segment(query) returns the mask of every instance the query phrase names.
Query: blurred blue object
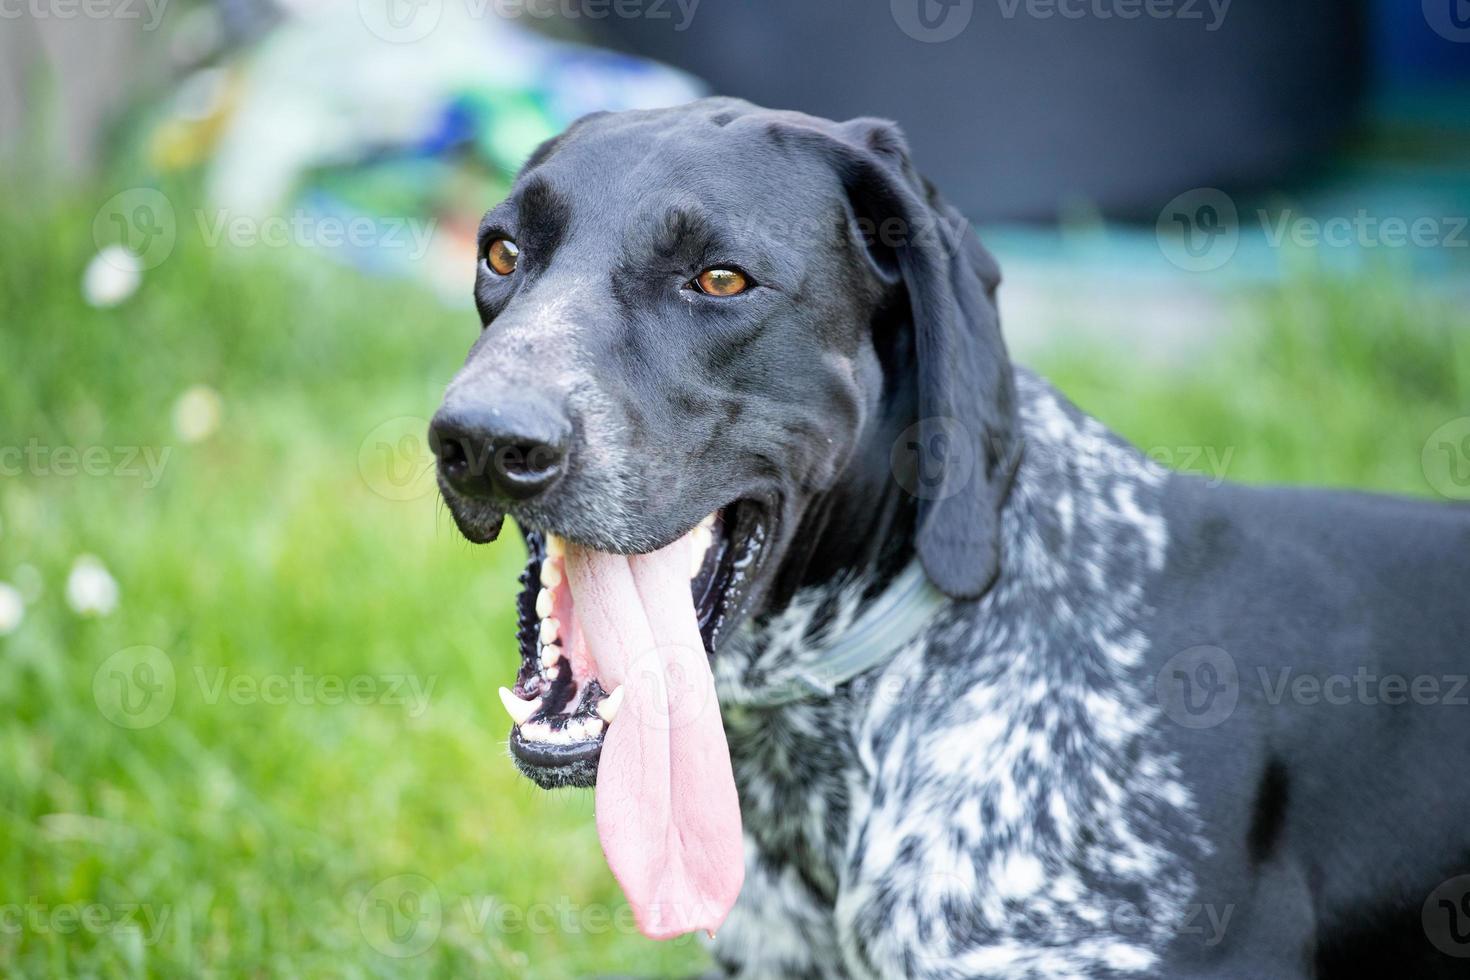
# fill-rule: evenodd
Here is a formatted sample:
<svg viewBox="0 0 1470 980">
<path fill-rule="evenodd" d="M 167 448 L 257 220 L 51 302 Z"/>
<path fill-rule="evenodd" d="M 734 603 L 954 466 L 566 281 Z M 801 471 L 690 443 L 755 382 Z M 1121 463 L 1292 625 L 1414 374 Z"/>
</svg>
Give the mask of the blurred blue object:
<svg viewBox="0 0 1470 980">
<path fill-rule="evenodd" d="M 1381 81 L 1400 84 L 1440 80 L 1470 80 L 1470 0 L 1374 0 L 1372 7 L 1372 31 L 1375 67 Z"/>
</svg>

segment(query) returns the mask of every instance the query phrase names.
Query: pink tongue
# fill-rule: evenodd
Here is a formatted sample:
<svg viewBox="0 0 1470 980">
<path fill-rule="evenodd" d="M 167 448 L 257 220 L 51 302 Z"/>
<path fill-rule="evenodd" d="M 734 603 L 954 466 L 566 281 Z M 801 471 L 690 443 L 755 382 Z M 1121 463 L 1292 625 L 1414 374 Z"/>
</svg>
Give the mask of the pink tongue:
<svg viewBox="0 0 1470 980">
<path fill-rule="evenodd" d="M 666 939 L 699 929 L 713 932 L 724 921 L 743 884 L 742 830 L 738 799 L 712 678 L 698 628 L 689 585 L 689 544 L 685 538 L 653 554 L 626 556 L 596 552 L 567 544 L 565 565 L 576 614 L 604 688 L 624 687 L 623 704 L 607 733 L 601 753 L 596 791 L 596 817 L 604 853 L 633 909 L 640 931 L 652 939 Z"/>
</svg>

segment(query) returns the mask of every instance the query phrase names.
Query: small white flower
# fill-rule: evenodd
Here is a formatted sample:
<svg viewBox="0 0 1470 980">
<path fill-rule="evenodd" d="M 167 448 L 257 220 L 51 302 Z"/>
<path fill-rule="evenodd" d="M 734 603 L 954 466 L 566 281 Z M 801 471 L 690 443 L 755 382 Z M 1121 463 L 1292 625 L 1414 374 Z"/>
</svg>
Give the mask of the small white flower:
<svg viewBox="0 0 1470 980">
<path fill-rule="evenodd" d="M 24 604 L 20 591 L 8 583 L 0 582 L 0 636 L 11 634 L 18 628 L 24 618 Z"/>
<path fill-rule="evenodd" d="M 67 603 L 77 614 L 92 616 L 106 616 L 114 610 L 118 602 L 119 592 L 117 583 L 99 559 L 94 556 L 85 554 L 78 557 L 70 570 L 65 589 Z"/>
<path fill-rule="evenodd" d="M 136 291 L 141 281 L 143 268 L 140 258 L 121 245 L 112 245 L 103 249 L 90 261 L 83 276 L 82 290 L 85 300 L 94 307 L 112 307 L 127 299 Z"/>
<path fill-rule="evenodd" d="M 180 439 L 187 443 L 200 442 L 214 433 L 218 427 L 221 415 L 221 398 L 215 390 L 205 385 L 195 385 L 186 390 L 175 403 L 172 415 L 174 428 Z"/>
</svg>

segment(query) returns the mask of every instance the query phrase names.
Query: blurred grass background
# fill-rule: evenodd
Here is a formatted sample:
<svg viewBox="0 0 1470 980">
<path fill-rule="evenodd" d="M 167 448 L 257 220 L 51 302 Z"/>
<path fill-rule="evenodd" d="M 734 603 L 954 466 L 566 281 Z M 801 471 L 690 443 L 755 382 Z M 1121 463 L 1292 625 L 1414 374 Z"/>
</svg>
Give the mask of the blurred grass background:
<svg viewBox="0 0 1470 980">
<path fill-rule="evenodd" d="M 0 974 L 7 976 L 571 976 L 597 973 L 692 974 L 707 961 L 697 943 L 654 944 L 634 934 L 597 844 L 589 793 L 541 794 L 514 773 L 504 750 L 507 722 L 494 691 L 514 674 L 511 597 L 522 556 L 513 534 L 487 549 L 463 543 L 433 493 L 400 494 L 372 462 L 393 419 L 427 419 L 476 332 L 473 312 L 448 311 L 415 284 L 371 281 L 295 249 L 207 249 L 185 219 L 174 251 L 120 307 L 98 310 L 84 303 L 78 282 L 94 250 L 90 224 L 105 191 L 34 201 L 12 193 L 1 204 L 0 445 L 169 448 L 163 479 L 26 473 L 0 478 L 0 581 L 34 580 L 22 623 L 0 641 Z M 1429 433 L 1470 406 L 1470 316 L 1386 268 L 1375 275 L 1335 281 L 1304 271 L 1250 297 L 1238 324 L 1208 352 L 1166 369 L 1124 347 L 1084 349 L 1063 340 L 1032 361 L 1078 403 L 1139 444 L 1181 463 L 1191 449 L 1213 449 L 1227 479 L 1324 483 L 1428 495 L 1420 454 Z M 158 723 L 135 730 L 109 722 L 94 695 L 94 678 L 112 654 L 140 644 L 163 650 L 175 673 L 173 705 Z M 220 670 L 258 682 L 271 676 L 408 679 L 428 694 L 427 704 L 325 704 L 310 696 L 279 704 L 210 693 Z M 80 554 L 95 555 L 120 585 L 111 615 L 78 615 L 64 598 L 68 572 Z M 201 384 L 219 394 L 219 429 L 197 442 L 182 440 L 172 417 L 181 394 Z M 114 919 L 141 904 L 137 924 L 66 928 L 56 909 L 102 904 Z M 523 911 L 546 906 L 539 924 L 486 915 L 487 901 Z M 171 191 L 183 215 L 191 191 Z"/>
</svg>

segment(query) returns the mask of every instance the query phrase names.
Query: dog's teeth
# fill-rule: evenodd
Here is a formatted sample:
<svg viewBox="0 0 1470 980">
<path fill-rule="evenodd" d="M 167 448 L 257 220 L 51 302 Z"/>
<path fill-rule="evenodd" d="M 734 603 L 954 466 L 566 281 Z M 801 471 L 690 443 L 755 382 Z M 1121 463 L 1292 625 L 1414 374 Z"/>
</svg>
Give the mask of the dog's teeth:
<svg viewBox="0 0 1470 980">
<path fill-rule="evenodd" d="M 621 685 L 596 705 L 596 711 L 603 721 L 609 724 L 613 722 L 619 711 L 624 697 L 624 688 Z"/>
<path fill-rule="evenodd" d="M 704 558 L 712 543 L 712 532 L 701 524 L 692 530 L 690 535 L 691 543 L 690 566 L 690 578 L 697 576 L 703 564 Z"/>
<path fill-rule="evenodd" d="M 605 722 L 600 717 L 591 717 L 583 720 L 584 738 L 594 738 L 601 734 L 605 726 Z"/>
<path fill-rule="evenodd" d="M 549 589 L 557 587 L 562 582 L 562 571 L 559 564 L 548 559 L 541 564 L 540 577 L 542 585 Z"/>
<path fill-rule="evenodd" d="M 502 686 L 499 690 L 500 697 L 505 708 L 517 725 L 524 725 L 540 708 L 542 703 L 540 698 L 529 701 L 525 701 L 517 697 L 508 689 Z"/>
<path fill-rule="evenodd" d="M 547 535 L 545 546 L 546 556 L 549 558 L 560 558 L 564 556 L 565 552 L 565 546 L 564 541 L 557 536 L 553 535 Z"/>
<path fill-rule="evenodd" d="M 552 644 L 556 642 L 559 636 L 559 621 L 553 616 L 547 616 L 541 620 L 540 633 L 540 640 L 544 646 Z"/>
<path fill-rule="evenodd" d="M 537 617 L 543 620 L 550 615 L 553 607 L 553 602 L 550 590 L 546 588 L 542 588 L 538 593 L 535 606 Z"/>
<path fill-rule="evenodd" d="M 541 662 L 546 667 L 551 667 L 557 664 L 561 657 L 563 652 L 561 645 L 558 643 L 543 644 L 541 651 Z"/>
<path fill-rule="evenodd" d="M 717 512 L 712 512 L 700 522 L 700 526 L 712 530 L 715 524 Z"/>
</svg>

